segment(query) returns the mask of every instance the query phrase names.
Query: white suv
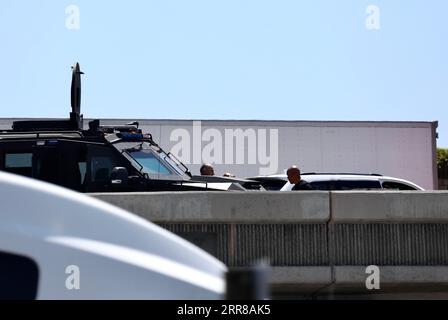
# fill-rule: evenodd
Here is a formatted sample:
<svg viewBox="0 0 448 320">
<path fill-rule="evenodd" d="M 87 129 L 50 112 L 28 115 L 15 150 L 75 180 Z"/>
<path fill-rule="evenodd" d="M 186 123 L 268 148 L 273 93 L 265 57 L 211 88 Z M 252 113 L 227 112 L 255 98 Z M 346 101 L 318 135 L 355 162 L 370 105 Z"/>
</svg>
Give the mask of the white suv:
<svg viewBox="0 0 448 320">
<path fill-rule="evenodd" d="M 301 178 L 311 184 L 312 187 L 316 190 L 376 190 L 380 189 L 391 190 L 424 190 L 423 188 L 409 181 L 402 179 L 374 174 L 320 173 L 301 173 Z M 279 175 L 262 176 L 250 178 L 250 180 L 255 180 L 260 181 L 263 186 L 266 190 L 272 190 L 288 191 L 292 190 L 293 185 L 289 183 L 286 174 L 277 174 Z"/>
</svg>

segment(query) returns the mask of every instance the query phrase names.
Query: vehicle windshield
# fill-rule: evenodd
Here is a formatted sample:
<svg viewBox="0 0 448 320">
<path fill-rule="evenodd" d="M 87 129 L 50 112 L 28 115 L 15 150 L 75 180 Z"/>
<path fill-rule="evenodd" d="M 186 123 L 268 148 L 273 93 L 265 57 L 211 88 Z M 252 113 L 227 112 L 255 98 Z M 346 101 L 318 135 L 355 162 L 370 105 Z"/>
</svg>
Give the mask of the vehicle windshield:
<svg viewBox="0 0 448 320">
<path fill-rule="evenodd" d="M 147 142 L 137 142 L 133 143 L 127 142 L 115 144 L 113 145 L 125 155 L 129 156 L 131 161 L 137 163 L 137 169 L 143 173 L 147 174 L 150 179 L 171 179 L 190 180 L 189 175 L 184 172 L 160 147 L 154 146 Z"/>
<path fill-rule="evenodd" d="M 143 171 L 149 174 L 155 174 L 170 175 L 174 173 L 168 169 L 151 151 L 147 150 L 143 150 L 141 151 L 128 151 L 133 158 L 143 167 Z"/>
</svg>

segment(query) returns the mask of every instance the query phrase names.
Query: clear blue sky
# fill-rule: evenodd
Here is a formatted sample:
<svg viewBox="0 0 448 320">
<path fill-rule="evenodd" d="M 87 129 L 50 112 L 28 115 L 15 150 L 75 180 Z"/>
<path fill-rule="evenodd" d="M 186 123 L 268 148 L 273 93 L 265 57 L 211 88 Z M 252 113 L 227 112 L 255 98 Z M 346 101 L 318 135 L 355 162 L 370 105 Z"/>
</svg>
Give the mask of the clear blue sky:
<svg viewBox="0 0 448 320">
<path fill-rule="evenodd" d="M 85 1 L 2 0 L 0 6 L 0 117 L 67 117 L 69 108 L 70 65 L 79 60 L 84 71 L 82 112 L 86 117 L 133 118 L 260 119 L 334 120 L 368 120 L 439 121 L 439 146 L 448 147 L 448 1 L 394 0 L 338 0 L 277 1 L 249 0 Z M 66 29 L 66 6 L 76 4 L 80 10 L 80 29 L 76 31 Z M 367 5 L 377 5 L 380 10 L 380 30 L 368 30 L 365 25 Z"/>
</svg>

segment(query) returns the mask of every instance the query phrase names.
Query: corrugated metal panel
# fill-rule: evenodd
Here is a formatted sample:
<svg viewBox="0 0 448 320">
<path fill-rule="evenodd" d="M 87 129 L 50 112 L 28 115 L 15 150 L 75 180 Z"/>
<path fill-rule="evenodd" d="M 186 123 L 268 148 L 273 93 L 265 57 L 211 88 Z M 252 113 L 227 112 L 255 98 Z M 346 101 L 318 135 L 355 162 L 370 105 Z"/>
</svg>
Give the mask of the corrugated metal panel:
<svg viewBox="0 0 448 320">
<path fill-rule="evenodd" d="M 260 259 L 267 259 L 274 266 L 289 266 L 324 265 L 328 264 L 326 226 L 322 224 L 238 224 L 234 225 L 220 224 L 161 224 L 161 226 L 191 241 L 197 232 L 204 232 L 204 241 L 212 241 L 211 233 L 217 235 L 217 244 L 216 253 L 211 250 L 207 250 L 229 266 L 246 266 Z M 196 237 L 196 244 L 204 248 L 204 242 Z"/>
<path fill-rule="evenodd" d="M 197 245 L 228 265 L 229 265 L 229 229 L 229 225 L 223 224 L 170 224 L 158 224 L 162 227 L 176 234 Z M 206 245 L 209 241 L 213 241 L 213 247 Z M 202 238 L 197 235 L 202 233 Z"/>
<path fill-rule="evenodd" d="M 290 266 L 321 265 L 328 264 L 327 249 L 327 245 L 325 225 L 313 224 L 305 224 L 301 225 L 297 224 L 271 224 L 265 225 L 255 224 L 237 225 L 237 246 L 235 264 L 240 265 L 262 258 L 269 258 L 270 263 L 275 266 Z"/>
<path fill-rule="evenodd" d="M 203 248 L 225 263 L 230 266 L 246 266 L 260 259 L 266 259 L 274 266 L 289 266 L 368 265 L 411 266 L 448 265 L 448 224 L 337 224 L 328 226 L 323 224 L 161 224 L 161 226 L 181 236 Z M 327 241 L 327 232 L 329 232 L 329 241 Z"/>
<path fill-rule="evenodd" d="M 419 265 L 423 266 L 432 265 L 448 265 L 448 225 L 444 224 L 337 224 L 332 226 L 331 238 L 332 240 L 334 253 L 333 260 L 335 265 L 389 265 L 393 266 L 404 265 Z"/>
</svg>

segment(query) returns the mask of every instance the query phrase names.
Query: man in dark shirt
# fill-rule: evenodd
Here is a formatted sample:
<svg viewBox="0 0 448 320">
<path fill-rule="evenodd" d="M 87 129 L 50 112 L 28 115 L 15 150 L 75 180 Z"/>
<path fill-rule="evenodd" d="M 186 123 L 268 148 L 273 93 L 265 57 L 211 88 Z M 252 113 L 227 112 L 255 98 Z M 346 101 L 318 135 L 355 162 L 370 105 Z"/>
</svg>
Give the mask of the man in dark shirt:
<svg viewBox="0 0 448 320">
<path fill-rule="evenodd" d="M 289 182 L 295 186 L 291 189 L 294 190 L 313 190 L 313 188 L 309 183 L 304 180 L 301 179 L 300 170 L 296 166 L 292 166 L 287 170 L 287 174 Z"/>
</svg>

